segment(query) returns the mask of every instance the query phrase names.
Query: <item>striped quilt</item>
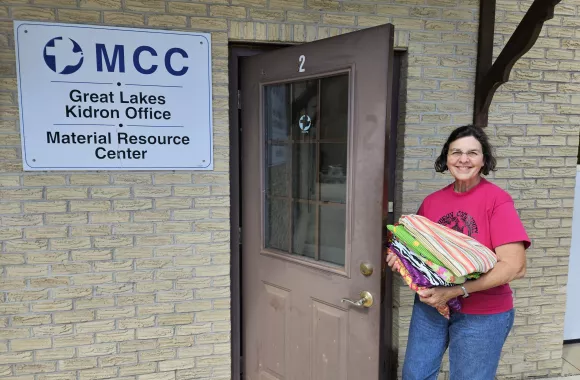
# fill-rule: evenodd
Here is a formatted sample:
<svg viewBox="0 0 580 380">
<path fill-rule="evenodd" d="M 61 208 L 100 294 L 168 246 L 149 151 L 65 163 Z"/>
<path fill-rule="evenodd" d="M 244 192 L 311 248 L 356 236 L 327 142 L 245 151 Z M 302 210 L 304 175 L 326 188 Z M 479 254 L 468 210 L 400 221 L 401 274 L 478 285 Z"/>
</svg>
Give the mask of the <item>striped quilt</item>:
<svg viewBox="0 0 580 380">
<path fill-rule="evenodd" d="M 439 261 L 438 258 L 421 245 L 421 243 L 414 238 L 408 231 L 406 231 L 404 226 L 400 225 L 392 226 L 394 225 L 388 225 L 387 227 L 403 244 L 412 249 L 421 256 L 426 259 L 431 261 L 440 266 L 445 265 Z"/>
<path fill-rule="evenodd" d="M 410 214 L 401 216 L 399 223 L 430 252 L 436 256 L 444 265 L 443 266 L 452 272 L 455 276 L 465 276 L 475 273 L 486 273 L 494 267 L 497 262 L 496 254 L 485 246 L 474 239 L 466 235 L 439 224 L 419 215 Z"/>
<path fill-rule="evenodd" d="M 465 283 L 467 279 L 479 278 L 479 274 L 475 273 L 467 276 L 456 276 L 446 268 L 443 263 L 442 263 L 418 241 L 410 234 L 406 231 L 404 226 L 400 225 L 387 225 L 387 228 L 395 235 L 395 239 L 397 239 L 412 251 L 417 254 L 420 259 L 443 279 L 447 282 L 455 284 L 460 284 Z"/>
</svg>

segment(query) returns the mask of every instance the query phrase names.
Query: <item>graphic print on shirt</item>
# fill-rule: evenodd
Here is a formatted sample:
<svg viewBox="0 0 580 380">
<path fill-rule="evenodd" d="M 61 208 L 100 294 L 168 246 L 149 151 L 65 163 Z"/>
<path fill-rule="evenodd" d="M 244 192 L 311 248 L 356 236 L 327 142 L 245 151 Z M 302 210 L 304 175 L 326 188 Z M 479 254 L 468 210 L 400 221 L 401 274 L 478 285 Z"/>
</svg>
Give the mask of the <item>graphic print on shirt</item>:
<svg viewBox="0 0 580 380">
<path fill-rule="evenodd" d="M 471 237 L 473 237 L 473 235 L 478 233 L 478 228 L 477 224 L 472 216 L 465 212 L 461 211 L 451 212 L 445 215 L 439 219 L 437 223 L 447 227 Z"/>
</svg>

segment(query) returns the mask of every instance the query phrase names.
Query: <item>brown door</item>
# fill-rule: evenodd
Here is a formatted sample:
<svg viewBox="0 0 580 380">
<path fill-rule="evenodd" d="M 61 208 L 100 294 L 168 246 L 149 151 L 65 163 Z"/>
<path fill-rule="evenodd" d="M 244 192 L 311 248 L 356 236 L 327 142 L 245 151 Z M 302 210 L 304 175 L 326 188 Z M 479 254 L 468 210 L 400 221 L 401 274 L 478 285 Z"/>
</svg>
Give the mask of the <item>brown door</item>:
<svg viewBox="0 0 580 380">
<path fill-rule="evenodd" d="M 297 380 L 377 380 L 379 376 L 379 354 L 381 307 L 381 276 L 382 212 L 385 151 L 390 103 L 393 27 L 386 25 L 353 33 L 262 54 L 245 59 L 241 65 L 242 143 L 242 289 L 244 378 L 254 380 L 292 379 Z M 373 274 L 361 274 L 361 264 L 374 268 Z"/>
</svg>

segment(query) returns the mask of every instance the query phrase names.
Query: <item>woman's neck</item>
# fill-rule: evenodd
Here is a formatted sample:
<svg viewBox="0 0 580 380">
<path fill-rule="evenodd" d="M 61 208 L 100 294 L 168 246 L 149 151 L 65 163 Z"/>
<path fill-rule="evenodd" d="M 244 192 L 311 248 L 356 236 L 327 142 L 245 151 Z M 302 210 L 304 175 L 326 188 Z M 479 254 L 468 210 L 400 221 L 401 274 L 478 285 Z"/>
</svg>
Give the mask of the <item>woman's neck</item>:
<svg viewBox="0 0 580 380">
<path fill-rule="evenodd" d="M 481 180 L 481 176 L 478 176 L 472 180 L 468 181 L 455 181 L 454 186 L 454 191 L 458 193 L 464 193 L 468 191 L 479 184 Z"/>
</svg>

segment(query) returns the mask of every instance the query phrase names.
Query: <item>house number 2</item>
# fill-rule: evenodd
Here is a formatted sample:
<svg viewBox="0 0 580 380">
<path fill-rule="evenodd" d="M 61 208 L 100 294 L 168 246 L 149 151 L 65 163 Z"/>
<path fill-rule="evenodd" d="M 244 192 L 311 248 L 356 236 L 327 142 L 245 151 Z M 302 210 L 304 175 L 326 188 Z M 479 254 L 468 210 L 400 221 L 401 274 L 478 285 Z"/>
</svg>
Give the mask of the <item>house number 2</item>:
<svg viewBox="0 0 580 380">
<path fill-rule="evenodd" d="M 305 55 L 301 55 L 299 58 L 299 72 L 305 72 L 304 64 L 305 64 L 306 59 Z"/>
</svg>

